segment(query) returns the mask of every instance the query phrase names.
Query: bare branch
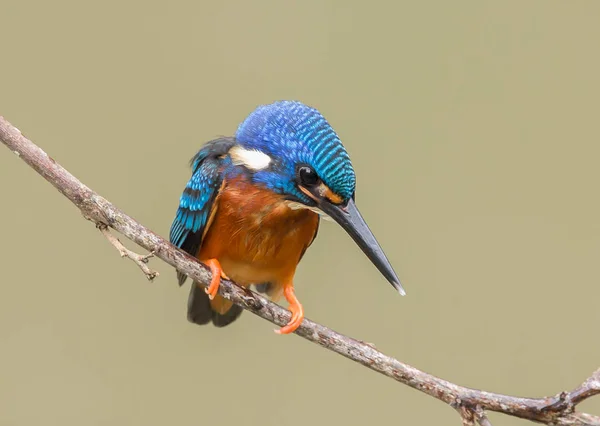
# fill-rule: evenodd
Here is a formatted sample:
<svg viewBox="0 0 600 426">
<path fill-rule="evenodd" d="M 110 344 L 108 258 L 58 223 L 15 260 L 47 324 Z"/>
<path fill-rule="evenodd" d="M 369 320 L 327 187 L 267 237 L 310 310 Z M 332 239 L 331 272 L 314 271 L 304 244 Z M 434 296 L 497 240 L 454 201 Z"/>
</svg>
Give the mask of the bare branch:
<svg viewBox="0 0 600 426">
<path fill-rule="evenodd" d="M 479 425 L 480 426 L 492 426 L 492 425 L 487 416 L 484 410 L 479 406 L 477 406 L 474 411 L 475 418 L 476 418 Z"/>
<path fill-rule="evenodd" d="M 600 368 L 599 368 L 578 388 L 569 393 L 569 398 L 572 404 L 575 406 L 586 399 L 590 397 L 595 395 L 600 394 Z"/>
<path fill-rule="evenodd" d="M 475 415 L 473 410 L 467 407 L 463 406 L 457 408 L 458 413 L 461 417 L 463 426 L 476 426 L 475 419 Z"/>
<path fill-rule="evenodd" d="M 340 334 L 326 327 L 306 319 L 295 333 L 300 336 L 395 380 L 445 402 L 456 409 L 463 419 L 463 424 L 471 425 L 477 422 L 482 426 L 490 426 L 484 411 L 493 411 L 545 424 L 558 426 L 587 425 L 600 425 L 600 417 L 575 411 L 576 405 L 600 392 L 600 369 L 578 387 L 570 392 L 563 392 L 553 397 L 539 398 L 523 398 L 487 392 L 460 386 L 424 372 L 380 352 L 373 346 Z M 211 276 L 208 268 L 135 220 L 83 184 L 0 116 L 0 140 L 11 150 L 40 174 L 80 209 L 85 217 L 102 227 L 107 226 L 115 230 L 205 287 L 210 281 Z M 227 280 L 223 280 L 218 291 L 221 295 L 247 310 L 279 326 L 285 325 L 290 320 L 290 313 L 278 305 L 251 291 L 240 287 Z M 125 249 L 126 257 L 130 257 L 141 267 L 140 263 L 145 264 L 143 257 Z M 123 253 L 122 249 L 111 238 L 107 237 Z"/>
<path fill-rule="evenodd" d="M 149 281 L 153 281 L 159 274 L 158 272 L 150 269 L 147 264 L 150 258 L 154 256 L 152 252 L 146 255 L 140 255 L 128 249 L 122 244 L 120 240 L 113 235 L 105 224 L 98 222 L 97 227 L 106 238 L 120 253 L 121 257 L 128 258 L 138 265 Z"/>
</svg>

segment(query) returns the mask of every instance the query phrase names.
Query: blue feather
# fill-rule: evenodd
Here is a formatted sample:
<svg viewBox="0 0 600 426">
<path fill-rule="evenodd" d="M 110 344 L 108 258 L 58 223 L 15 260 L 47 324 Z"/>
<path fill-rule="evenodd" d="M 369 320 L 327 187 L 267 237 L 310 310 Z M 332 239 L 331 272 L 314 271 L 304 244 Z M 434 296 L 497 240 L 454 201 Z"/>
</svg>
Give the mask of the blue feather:
<svg viewBox="0 0 600 426">
<path fill-rule="evenodd" d="M 192 170 L 192 175 L 180 197 L 179 206 L 170 230 L 170 242 L 194 255 L 201 244 L 202 235 L 213 207 L 213 203 L 223 180 L 223 171 L 224 163 L 221 157 L 235 142 L 230 138 L 223 138 L 207 143 L 193 158 L 191 162 Z"/>
</svg>

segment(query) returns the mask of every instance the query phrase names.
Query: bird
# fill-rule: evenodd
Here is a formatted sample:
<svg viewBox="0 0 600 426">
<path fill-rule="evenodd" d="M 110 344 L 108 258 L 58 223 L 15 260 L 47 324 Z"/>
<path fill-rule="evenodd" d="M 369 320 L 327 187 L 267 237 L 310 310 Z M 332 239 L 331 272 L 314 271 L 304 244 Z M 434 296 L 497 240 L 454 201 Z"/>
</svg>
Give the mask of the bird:
<svg viewBox="0 0 600 426">
<path fill-rule="evenodd" d="M 334 129 L 317 109 L 295 100 L 281 100 L 259 106 L 240 123 L 234 136 L 217 138 L 204 144 L 190 161 L 192 174 L 181 195 L 175 217 L 170 228 L 170 242 L 206 265 L 212 273 L 210 285 L 203 289 L 194 281 L 188 299 L 187 320 L 200 326 L 212 322 L 215 327 L 226 327 L 240 316 L 243 309 L 218 294 L 221 279 L 228 279 L 245 288 L 253 287 L 276 302 L 284 295 L 292 316 L 288 323 L 275 331 L 280 334 L 290 334 L 297 330 L 304 318 L 304 308 L 295 294 L 294 277 L 298 265 L 318 234 L 320 219 L 332 219 L 344 229 L 393 287 L 403 296 L 405 291 L 387 257 L 363 218 L 355 203 L 356 175 L 348 153 Z M 177 271 L 178 285 L 183 285 L 188 276 Z"/>
</svg>

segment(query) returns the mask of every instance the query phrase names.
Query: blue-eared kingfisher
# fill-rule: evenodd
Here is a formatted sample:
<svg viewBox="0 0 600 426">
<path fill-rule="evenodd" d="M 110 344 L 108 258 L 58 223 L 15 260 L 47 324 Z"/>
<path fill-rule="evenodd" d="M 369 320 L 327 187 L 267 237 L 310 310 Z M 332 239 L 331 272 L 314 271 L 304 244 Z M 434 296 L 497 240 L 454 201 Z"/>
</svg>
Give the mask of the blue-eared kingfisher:
<svg viewBox="0 0 600 426">
<path fill-rule="evenodd" d="M 178 209 L 170 231 L 170 241 L 209 267 L 213 276 L 210 285 L 204 290 L 193 282 L 188 301 L 188 320 L 201 325 L 211 322 L 219 328 L 230 324 L 240 316 L 243 309 L 217 294 L 221 278 L 229 279 L 246 288 L 252 285 L 275 301 L 283 295 L 288 302 L 292 316 L 288 324 L 276 331 L 281 334 L 293 333 L 303 321 L 304 311 L 294 292 L 294 277 L 297 266 L 317 234 L 321 217 L 333 219 L 345 230 L 398 292 L 405 294 L 397 275 L 355 205 L 356 176 L 348 154 L 335 131 L 318 110 L 296 101 L 279 101 L 271 104 L 259 106 L 240 124 L 234 137 L 223 137 L 207 142 L 191 160 L 192 175 L 181 196 Z M 183 285 L 187 275 L 177 272 L 179 285 Z"/>
</svg>

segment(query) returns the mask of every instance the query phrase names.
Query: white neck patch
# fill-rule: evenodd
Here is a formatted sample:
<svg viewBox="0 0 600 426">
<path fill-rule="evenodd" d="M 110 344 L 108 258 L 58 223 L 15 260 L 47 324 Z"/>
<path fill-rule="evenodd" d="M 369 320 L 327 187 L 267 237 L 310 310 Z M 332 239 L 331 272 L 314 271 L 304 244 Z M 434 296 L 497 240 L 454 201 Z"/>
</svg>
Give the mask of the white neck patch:
<svg viewBox="0 0 600 426">
<path fill-rule="evenodd" d="M 242 165 L 254 171 L 266 169 L 272 161 L 271 157 L 264 153 L 258 150 L 246 149 L 238 145 L 236 145 L 230 149 L 229 153 L 234 165 Z"/>
<path fill-rule="evenodd" d="M 306 209 L 313 211 L 315 213 L 319 214 L 320 217 L 325 220 L 332 221 L 334 220 L 320 209 L 316 207 L 310 207 L 300 203 L 291 201 L 286 201 L 286 203 L 289 208 L 293 210 Z"/>
</svg>

